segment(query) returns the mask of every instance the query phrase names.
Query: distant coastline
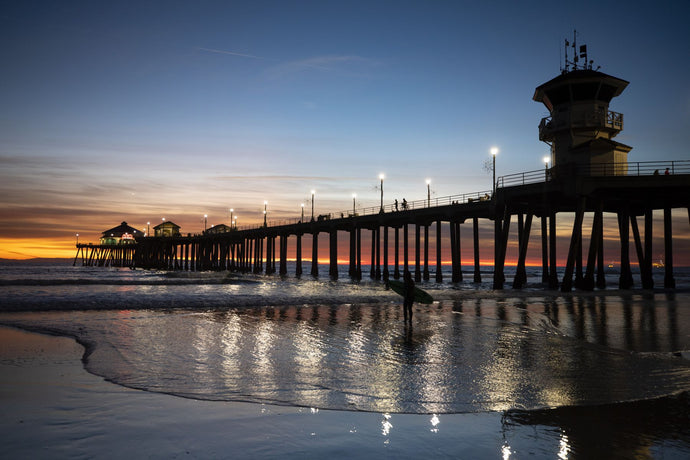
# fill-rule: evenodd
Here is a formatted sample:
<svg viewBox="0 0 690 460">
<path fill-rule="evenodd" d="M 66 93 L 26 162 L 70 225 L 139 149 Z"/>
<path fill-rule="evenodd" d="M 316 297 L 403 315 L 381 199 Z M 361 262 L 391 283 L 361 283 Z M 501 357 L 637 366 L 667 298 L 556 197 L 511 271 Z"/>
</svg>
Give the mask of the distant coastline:
<svg viewBox="0 0 690 460">
<path fill-rule="evenodd" d="M 0 258 L 0 264 L 10 265 L 15 264 L 34 264 L 57 263 L 72 263 L 73 259 L 69 258 L 40 258 L 18 259 L 14 259 Z"/>
<path fill-rule="evenodd" d="M 40 258 L 16 259 L 0 258 L 0 264 L 7 265 L 35 264 L 37 265 L 41 264 L 64 263 L 72 264 L 74 259 L 72 258 Z M 674 265 L 674 269 L 690 269 L 690 266 L 678 265 Z M 492 273 L 492 270 L 488 269 L 492 264 L 482 266 L 488 270 L 482 270 L 482 273 Z M 638 264 L 634 263 L 631 263 L 631 267 L 637 269 Z M 175 272 L 186 271 L 184 270 L 169 270 L 167 271 Z M 347 263 L 339 263 L 338 266 L 347 266 Z M 561 269 L 566 266 L 560 264 L 556 267 Z M 328 265 L 325 263 L 321 263 L 320 261 L 319 265 Z M 512 264 L 505 264 L 508 266 L 515 266 Z M 534 264 L 533 268 L 538 266 Z"/>
</svg>

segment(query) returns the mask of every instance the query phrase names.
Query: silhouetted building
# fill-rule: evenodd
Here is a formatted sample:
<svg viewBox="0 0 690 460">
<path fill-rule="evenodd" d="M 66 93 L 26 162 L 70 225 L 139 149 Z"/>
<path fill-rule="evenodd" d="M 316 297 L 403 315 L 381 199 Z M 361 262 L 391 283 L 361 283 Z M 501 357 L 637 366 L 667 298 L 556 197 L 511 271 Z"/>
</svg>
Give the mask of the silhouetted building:
<svg viewBox="0 0 690 460">
<path fill-rule="evenodd" d="M 123 222 L 118 226 L 102 232 L 100 240 L 100 244 L 108 245 L 121 244 L 131 244 L 135 243 L 137 238 L 143 237 L 144 233 L 128 225 L 127 222 Z"/>
<path fill-rule="evenodd" d="M 159 237 L 173 237 L 180 236 L 180 229 L 181 227 L 175 224 L 171 221 L 166 221 L 154 227 L 154 236 Z"/>
<path fill-rule="evenodd" d="M 551 163 L 556 172 L 584 175 L 627 175 L 627 156 L 633 147 L 612 140 L 623 128 L 623 114 L 608 110 L 611 99 L 621 94 L 628 84 L 627 81 L 591 69 L 591 61 L 587 62 L 586 48 L 584 45 L 575 50 L 574 69 L 570 70 L 567 58 L 568 43 L 566 41 L 566 66 L 561 75 L 536 88 L 533 100 L 544 104 L 549 111 L 550 116 L 543 118 L 539 126 L 539 139 L 551 145 Z M 578 58 L 584 58 L 585 65 L 577 66 Z"/>
<path fill-rule="evenodd" d="M 213 226 L 205 231 L 205 233 L 210 234 L 215 234 L 224 233 L 228 232 L 232 230 L 228 225 L 222 224 L 217 225 Z"/>
</svg>

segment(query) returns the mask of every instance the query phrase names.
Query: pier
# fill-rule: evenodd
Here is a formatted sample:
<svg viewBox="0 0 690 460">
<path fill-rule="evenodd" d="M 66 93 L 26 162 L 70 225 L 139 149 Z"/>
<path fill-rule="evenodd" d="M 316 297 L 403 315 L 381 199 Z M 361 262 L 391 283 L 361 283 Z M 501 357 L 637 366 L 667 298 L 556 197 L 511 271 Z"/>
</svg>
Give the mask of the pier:
<svg viewBox="0 0 690 460">
<path fill-rule="evenodd" d="M 356 281 L 367 275 L 376 280 L 398 279 L 408 269 L 417 281 L 463 282 L 461 232 L 471 232 L 473 245 L 468 249 L 473 255 L 472 282 L 481 282 L 479 225 L 482 220 L 493 221 L 493 288 L 502 290 L 506 284 L 504 270 L 510 237 L 518 239 L 517 270 L 511 286 L 517 290 L 526 283 L 525 266 L 532 224 L 536 217 L 541 224 L 542 279 L 546 286 L 563 290 L 604 288 L 604 213 L 616 215 L 620 246 L 620 288 L 632 288 L 631 252 L 634 247 L 640 269 L 640 286 L 652 289 L 652 211 L 663 210 L 664 261 L 664 287 L 673 289 L 673 237 L 671 229 L 671 210 L 680 208 L 687 212 L 690 224 L 690 161 L 629 164 L 626 176 L 614 174 L 614 165 L 603 164 L 588 172 L 554 168 L 498 177 L 496 193 L 484 192 L 410 202 L 407 209 L 396 211 L 392 205 L 358 210 L 354 212 L 324 215 L 312 221 L 297 221 L 214 234 L 167 237 L 144 237 L 129 245 L 104 245 L 78 244 L 76 261 L 86 265 L 193 271 L 215 270 L 301 276 L 304 270 L 302 238 L 308 234 L 311 238 L 309 274 L 319 277 L 319 237 L 328 238 L 329 278 L 338 279 L 339 237 L 349 242 L 349 276 Z M 556 225 L 559 213 L 575 213 L 564 276 L 558 280 L 556 268 Z M 441 255 L 445 250 L 450 252 L 451 278 L 443 280 Z M 287 273 L 289 245 L 294 253 L 295 273 Z M 369 251 L 369 274 L 362 272 L 362 255 Z M 591 228 L 583 228 L 585 214 L 593 215 Z M 654 174 L 668 167 L 674 172 L 670 175 Z M 435 245 L 435 260 L 430 260 L 430 245 Z M 371 245 L 363 248 L 363 234 Z M 432 226 L 435 231 L 433 240 L 428 237 Z M 640 225 L 644 228 L 643 239 L 640 235 Z"/>
<path fill-rule="evenodd" d="M 511 286 L 518 290 L 525 285 L 527 256 L 533 220 L 540 219 L 541 233 L 542 282 L 550 288 L 567 292 L 574 288 L 588 290 L 605 288 L 604 235 L 618 234 L 620 269 L 619 288 L 626 289 L 633 286 L 631 241 L 640 271 L 640 285 L 647 290 L 654 287 L 652 269 L 653 211 L 663 211 L 664 269 L 664 288 L 674 288 L 672 210 L 681 209 L 690 216 L 690 161 L 628 162 L 631 147 L 614 140 L 624 127 L 623 114 L 609 110 L 609 102 L 623 92 L 629 82 L 592 69 L 592 61 L 584 59 L 584 65 L 568 61 L 568 42 L 566 42 L 566 62 L 561 74 L 536 88 L 532 100 L 543 104 L 550 113 L 538 123 L 538 138 L 550 146 L 550 156 L 544 158 L 544 169 L 495 178 L 495 148 L 492 190 L 410 203 L 398 209 L 398 203 L 384 206 L 381 188 L 381 206 L 322 215 L 315 219 L 273 223 L 242 230 L 234 228 L 222 233 L 181 236 L 162 236 L 138 238 L 128 248 L 79 244 L 75 265 L 80 257 L 84 265 L 129 266 L 135 268 L 171 270 L 218 270 L 287 275 L 288 252 L 294 254 L 296 277 L 303 276 L 303 236 L 311 237 L 310 276 L 319 277 L 319 237 L 328 238 L 329 277 L 338 278 L 339 238 L 346 237 L 349 243 L 349 277 L 361 280 L 363 255 L 369 251 L 369 277 L 378 280 L 398 279 L 408 269 L 416 281 L 463 282 L 461 233 L 472 231 L 473 282 L 481 282 L 480 248 L 487 241 L 480 238 L 480 224 L 493 223 L 493 288 L 502 289 L 506 286 L 505 268 L 511 236 L 517 237 L 517 270 Z M 574 215 L 563 278 L 558 280 L 556 236 L 557 223 L 563 213 Z M 443 279 L 441 254 L 449 252 L 452 266 L 450 280 Z M 606 215 L 615 215 L 614 231 L 605 227 Z M 592 217 L 590 229 L 583 225 L 586 215 Z M 435 245 L 435 260 L 430 260 L 430 245 Z"/>
<path fill-rule="evenodd" d="M 111 267 L 127 267 L 134 268 L 134 257 L 136 246 L 133 244 L 94 244 L 90 243 L 86 244 L 77 244 L 77 253 L 74 260 L 73 265 L 76 265 L 78 260 L 81 260 L 81 265 L 86 266 Z"/>
</svg>

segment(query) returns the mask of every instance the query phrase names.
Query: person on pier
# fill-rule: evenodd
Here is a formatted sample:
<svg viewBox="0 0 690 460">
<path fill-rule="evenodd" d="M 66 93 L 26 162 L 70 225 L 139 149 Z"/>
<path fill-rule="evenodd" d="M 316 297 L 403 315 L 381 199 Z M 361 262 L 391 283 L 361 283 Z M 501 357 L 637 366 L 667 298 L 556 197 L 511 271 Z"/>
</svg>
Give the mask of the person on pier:
<svg viewBox="0 0 690 460">
<path fill-rule="evenodd" d="M 414 302 L 415 290 L 415 284 L 410 272 L 411 271 L 405 270 L 403 278 L 404 286 L 404 300 L 403 304 L 404 312 L 404 320 L 411 322 L 412 320 L 412 306 Z"/>
</svg>

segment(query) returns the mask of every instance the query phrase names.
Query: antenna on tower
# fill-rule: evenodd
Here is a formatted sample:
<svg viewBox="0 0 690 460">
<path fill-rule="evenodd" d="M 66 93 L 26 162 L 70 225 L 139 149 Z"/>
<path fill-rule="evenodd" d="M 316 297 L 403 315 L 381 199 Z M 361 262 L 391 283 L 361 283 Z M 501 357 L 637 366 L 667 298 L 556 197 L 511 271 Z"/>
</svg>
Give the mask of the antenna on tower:
<svg viewBox="0 0 690 460">
<path fill-rule="evenodd" d="M 577 33 L 575 29 L 573 32 L 573 41 L 572 45 L 574 57 L 573 60 L 573 70 L 577 70 L 578 68 L 578 60 L 577 47 L 577 43 L 576 41 Z"/>
<path fill-rule="evenodd" d="M 577 31 L 573 30 L 573 40 L 571 44 L 566 38 L 565 41 L 565 53 L 564 68 L 561 69 L 562 73 L 567 73 L 571 71 L 571 65 L 573 70 L 592 70 L 593 60 L 588 60 L 587 45 L 583 45 L 577 46 Z M 568 48 L 572 47 L 573 58 L 572 62 L 568 58 Z M 579 64 L 580 60 L 582 60 L 583 64 Z M 599 65 L 596 70 L 600 69 Z"/>
<path fill-rule="evenodd" d="M 561 68 L 562 73 L 568 73 L 569 71 L 568 51 L 569 43 L 567 39 L 565 39 L 564 48 L 565 52 L 564 63 L 564 67 Z"/>
<path fill-rule="evenodd" d="M 583 68 L 587 69 L 591 68 L 588 62 L 587 55 L 587 46 L 585 45 L 581 45 L 579 49 L 579 57 L 584 59 L 582 60 L 584 60 Z"/>
</svg>

